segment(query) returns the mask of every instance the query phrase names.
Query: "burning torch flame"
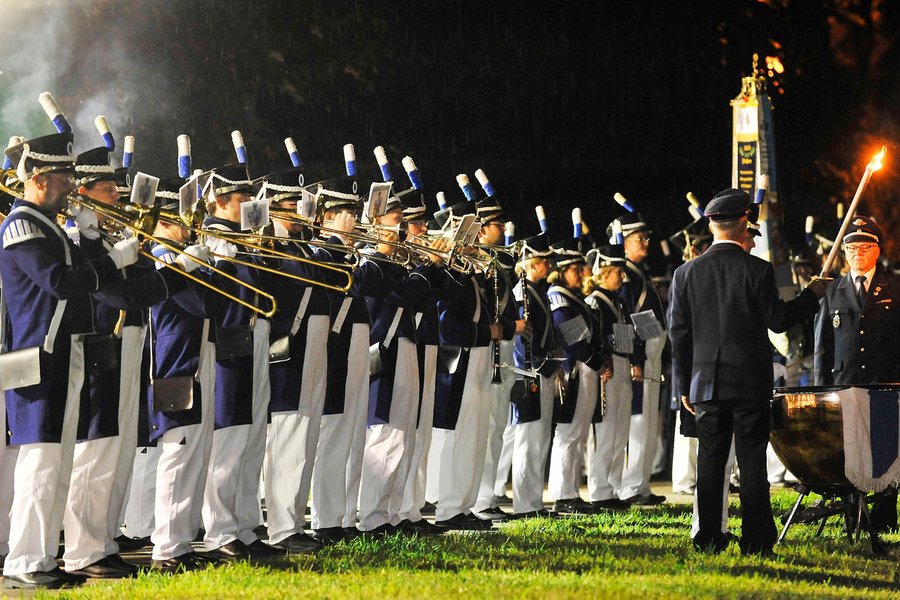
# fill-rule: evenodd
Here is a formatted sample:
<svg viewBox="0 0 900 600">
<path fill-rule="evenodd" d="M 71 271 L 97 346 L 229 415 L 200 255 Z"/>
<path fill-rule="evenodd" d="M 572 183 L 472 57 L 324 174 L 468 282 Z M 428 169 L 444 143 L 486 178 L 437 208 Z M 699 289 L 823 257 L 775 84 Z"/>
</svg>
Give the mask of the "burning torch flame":
<svg viewBox="0 0 900 600">
<path fill-rule="evenodd" d="M 881 151 L 874 156 L 871 160 L 867 166 L 867 169 L 873 172 L 882 169 L 882 160 L 886 153 L 886 147 L 883 145 Z"/>
</svg>

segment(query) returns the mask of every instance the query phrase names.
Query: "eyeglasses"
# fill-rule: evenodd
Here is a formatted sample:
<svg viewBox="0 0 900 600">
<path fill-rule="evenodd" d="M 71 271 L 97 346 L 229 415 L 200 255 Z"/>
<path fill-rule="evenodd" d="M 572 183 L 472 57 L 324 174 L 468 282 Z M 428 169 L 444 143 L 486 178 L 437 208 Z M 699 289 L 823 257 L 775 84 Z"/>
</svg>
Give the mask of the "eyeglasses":
<svg viewBox="0 0 900 600">
<path fill-rule="evenodd" d="M 649 243 L 651 237 L 647 234 L 642 233 L 640 234 L 634 234 L 632 239 L 636 240 L 638 243 L 645 244 Z"/>
<path fill-rule="evenodd" d="M 867 254 L 872 251 L 878 246 L 875 244 L 848 244 L 843 246 L 843 249 L 846 254 Z"/>
</svg>

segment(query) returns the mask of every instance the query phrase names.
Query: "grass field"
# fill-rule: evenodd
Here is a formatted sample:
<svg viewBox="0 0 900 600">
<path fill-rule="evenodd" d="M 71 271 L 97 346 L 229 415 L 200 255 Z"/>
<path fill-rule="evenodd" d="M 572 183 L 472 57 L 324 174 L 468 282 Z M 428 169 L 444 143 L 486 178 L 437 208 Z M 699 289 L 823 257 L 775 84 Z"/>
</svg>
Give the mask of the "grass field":
<svg viewBox="0 0 900 600">
<path fill-rule="evenodd" d="M 795 525 L 774 559 L 743 558 L 734 544 L 722 555 L 712 556 L 695 553 L 689 543 L 690 505 L 667 505 L 651 508 L 634 508 L 624 513 L 512 522 L 490 532 L 447 534 L 437 537 L 392 536 L 383 541 L 359 539 L 325 548 L 316 555 L 292 557 L 281 563 L 259 566 L 241 563 L 175 576 L 144 574 L 137 579 L 95 584 L 57 594 L 40 594 L 36 597 L 97 598 L 371 598 L 572 598 L 737 597 L 900 598 L 900 551 L 894 549 L 888 557 L 873 556 L 866 541 L 850 546 L 835 518 L 818 539 L 813 526 Z M 788 491 L 775 494 L 773 500 L 778 515 L 788 509 L 796 495 Z M 739 519 L 731 519 L 731 529 L 739 535 Z M 883 538 L 888 541 L 899 542 L 897 535 Z"/>
</svg>

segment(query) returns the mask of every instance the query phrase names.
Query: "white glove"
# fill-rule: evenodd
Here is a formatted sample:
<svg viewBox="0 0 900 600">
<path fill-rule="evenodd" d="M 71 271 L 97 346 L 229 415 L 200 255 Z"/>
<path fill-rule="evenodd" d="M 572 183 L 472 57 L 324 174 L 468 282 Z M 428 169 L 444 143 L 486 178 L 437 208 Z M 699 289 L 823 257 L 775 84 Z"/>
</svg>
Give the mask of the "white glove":
<svg viewBox="0 0 900 600">
<path fill-rule="evenodd" d="M 91 210 L 78 205 L 70 205 L 70 212 L 77 227 L 82 237 L 93 240 L 99 238 L 100 234 L 98 220 L 96 214 Z"/>
<path fill-rule="evenodd" d="M 198 244 L 189 246 L 184 250 L 184 254 L 177 257 L 175 262 L 181 266 L 185 272 L 189 273 L 201 266 L 201 263 L 186 257 L 189 256 L 205 263 L 209 260 L 209 249 L 206 245 Z"/>
<path fill-rule="evenodd" d="M 215 258 L 220 259 L 224 257 L 233 258 L 237 255 L 237 247 L 233 244 L 222 238 L 214 237 L 208 237 L 206 243 L 210 254 L 216 255 Z"/>
<path fill-rule="evenodd" d="M 137 260 L 140 248 L 140 242 L 137 235 L 128 239 L 117 242 L 109 252 L 109 256 L 114 262 L 117 269 L 121 269 L 127 266 L 134 264 Z"/>
</svg>

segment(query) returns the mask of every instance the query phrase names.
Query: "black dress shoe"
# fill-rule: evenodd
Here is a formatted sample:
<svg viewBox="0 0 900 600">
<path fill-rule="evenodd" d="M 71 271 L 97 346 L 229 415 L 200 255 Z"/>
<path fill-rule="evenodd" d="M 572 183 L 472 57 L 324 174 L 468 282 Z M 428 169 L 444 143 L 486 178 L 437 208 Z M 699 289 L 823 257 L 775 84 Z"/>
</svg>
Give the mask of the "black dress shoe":
<svg viewBox="0 0 900 600">
<path fill-rule="evenodd" d="M 126 567 L 108 556 L 80 569 L 68 571 L 70 574 L 93 578 L 103 579 L 108 578 L 129 578 L 137 576 L 137 569 L 133 564 Z"/>
<path fill-rule="evenodd" d="M 282 558 L 285 557 L 286 553 L 285 549 L 271 546 L 258 539 L 246 546 L 250 552 L 250 558 L 258 560 L 262 560 Z"/>
<path fill-rule="evenodd" d="M 238 539 L 206 553 L 206 556 L 210 559 L 217 562 L 225 562 L 249 559 L 251 556 L 251 551 L 249 547 Z"/>
<path fill-rule="evenodd" d="M 649 494 L 632 496 L 624 499 L 622 501 L 630 505 L 653 506 L 665 503 L 666 497 L 650 493 Z"/>
<path fill-rule="evenodd" d="M 272 546 L 279 548 L 291 554 L 297 554 L 312 553 L 317 551 L 322 548 L 322 543 L 302 532 L 298 532 Z"/>
<path fill-rule="evenodd" d="M 631 505 L 617 498 L 612 498 L 604 500 L 594 501 L 590 503 L 595 509 L 610 510 L 628 510 Z"/>
<path fill-rule="evenodd" d="M 396 533 L 396 528 L 389 523 L 386 523 L 369 531 L 361 531 L 359 535 L 373 538 L 380 538 L 382 539 L 390 536 Z"/>
<path fill-rule="evenodd" d="M 153 560 L 151 567 L 153 571 L 170 574 L 172 574 L 205 569 L 208 565 L 215 564 L 202 554 L 194 552 L 187 553 L 173 558 L 162 560 Z"/>
<path fill-rule="evenodd" d="M 151 541 L 149 537 L 134 538 L 123 535 L 115 537 L 115 541 L 118 545 L 120 552 L 132 552 L 137 551 L 151 544 Z"/>
<path fill-rule="evenodd" d="M 496 522 L 501 522 L 507 520 L 510 516 L 510 514 L 498 508 L 490 508 L 483 511 L 471 514 L 478 519 Z"/>
<path fill-rule="evenodd" d="M 3 589 L 55 589 L 79 586 L 86 582 L 86 577 L 68 573 L 57 567 L 53 570 L 44 572 L 42 571 L 33 572 L 17 575 L 4 575 L 3 580 Z"/>
<path fill-rule="evenodd" d="M 553 512 L 557 514 L 564 515 L 595 514 L 598 511 L 589 503 L 584 501 L 580 498 L 573 498 L 569 499 L 558 500 L 554 503 Z"/>
<path fill-rule="evenodd" d="M 448 531 L 447 528 L 438 526 L 431 523 L 425 519 L 413 522 L 408 520 L 405 520 L 399 524 L 397 528 L 399 533 L 410 535 L 440 535 Z"/>
<path fill-rule="evenodd" d="M 135 564 L 126 561 L 118 554 L 111 554 L 105 558 L 112 563 L 121 567 L 124 569 L 128 569 L 133 570 L 135 575 L 136 575 L 141 571 L 141 567 Z"/>
<path fill-rule="evenodd" d="M 426 502 L 420 509 L 420 514 L 425 515 L 434 515 L 435 513 L 436 505 L 430 502 Z"/>
<path fill-rule="evenodd" d="M 539 509 L 537 510 L 524 512 L 522 513 L 515 513 L 509 516 L 511 520 L 517 520 L 535 518 L 541 518 L 554 517 L 555 515 L 546 509 Z"/>
<path fill-rule="evenodd" d="M 491 500 L 491 506 L 512 505 L 512 500 L 508 497 L 504 495 L 500 496 L 494 495 Z"/>
<path fill-rule="evenodd" d="M 449 519 L 436 521 L 434 525 L 450 530 L 484 530 L 491 529 L 493 525 L 492 521 L 479 519 L 471 515 L 463 513 L 459 513 Z"/>
<path fill-rule="evenodd" d="M 325 528 L 315 529 L 311 535 L 312 538 L 325 545 L 336 543 L 346 539 L 344 529 L 341 527 L 331 527 Z"/>
<path fill-rule="evenodd" d="M 362 535 L 362 532 L 356 527 L 342 527 L 344 539 L 348 541 L 356 538 Z"/>
</svg>

